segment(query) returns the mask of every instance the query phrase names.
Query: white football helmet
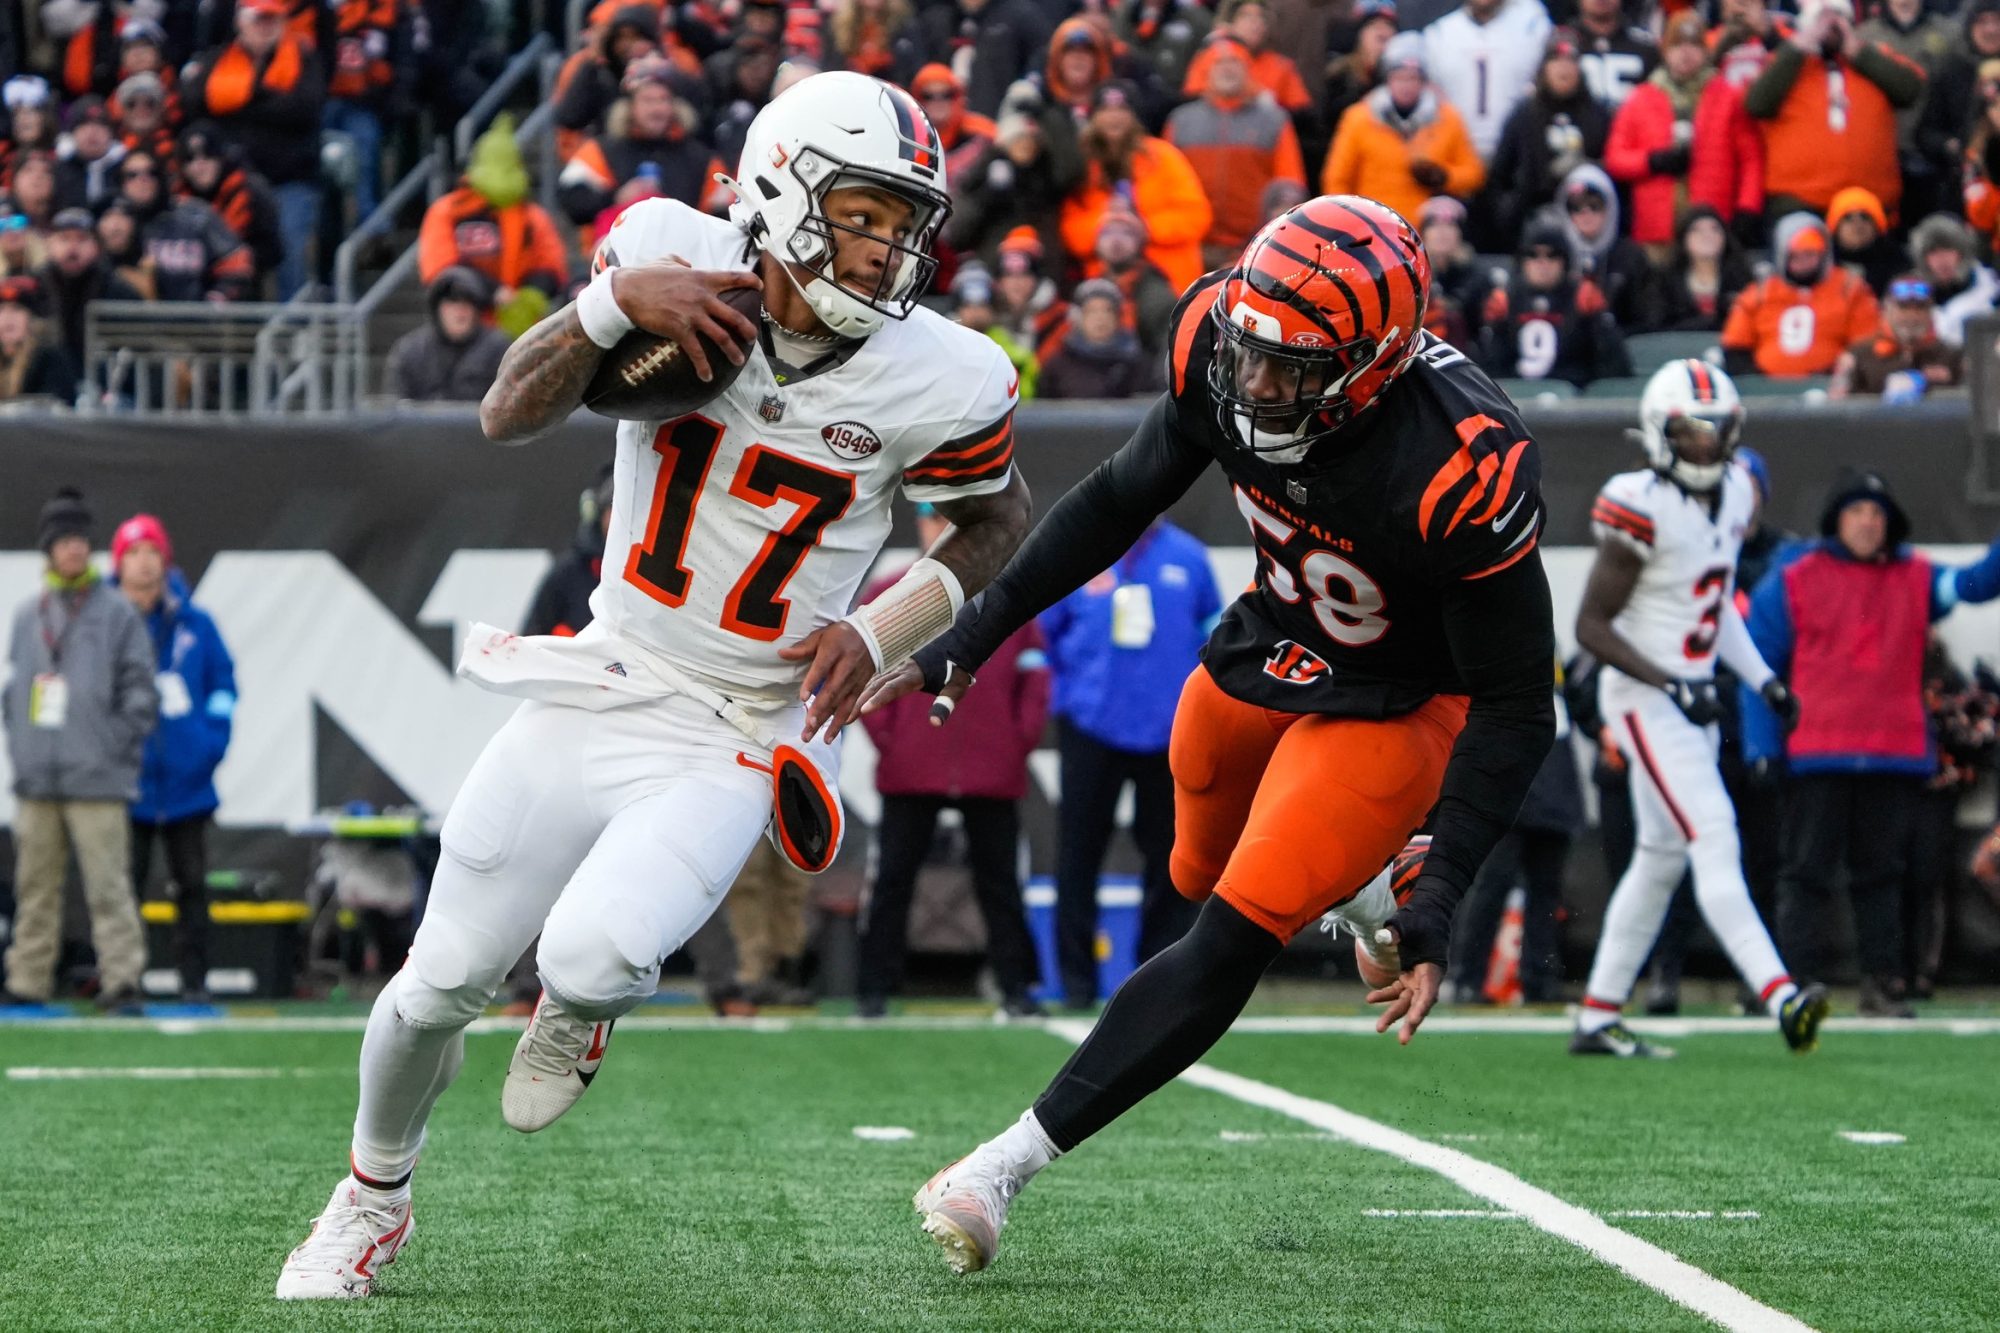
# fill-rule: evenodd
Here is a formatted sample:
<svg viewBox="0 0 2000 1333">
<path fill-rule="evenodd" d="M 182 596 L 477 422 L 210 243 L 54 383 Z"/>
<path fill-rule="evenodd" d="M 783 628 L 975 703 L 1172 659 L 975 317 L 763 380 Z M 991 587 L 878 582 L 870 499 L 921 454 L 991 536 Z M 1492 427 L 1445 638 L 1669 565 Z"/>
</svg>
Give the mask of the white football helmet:
<svg viewBox="0 0 2000 1333">
<path fill-rule="evenodd" d="M 897 87 L 858 73 L 835 71 L 808 76 L 768 103 L 749 125 L 736 180 L 723 179 L 737 194 L 728 214 L 763 251 L 812 274 L 799 288 L 821 320 L 835 334 L 860 338 L 878 330 L 887 318 L 904 319 L 929 286 L 937 264 L 930 248 L 950 211 L 940 137 L 913 97 Z M 829 189 L 849 185 L 873 185 L 908 200 L 917 210 L 907 239 L 890 243 L 890 259 L 874 291 L 860 292 L 839 283 L 832 269 L 836 232 L 867 233 L 827 216 L 822 204 Z"/>
<path fill-rule="evenodd" d="M 1693 491 L 1712 491 L 1722 481 L 1739 442 L 1744 413 L 1738 391 L 1727 373 L 1698 358 L 1670 361 L 1652 375 L 1641 396 L 1639 438 L 1653 469 Z M 1721 448 L 1705 461 L 1696 462 L 1684 457 L 1675 436 L 1684 432 L 1677 422 L 1704 423 L 1698 434 L 1712 433 Z"/>
</svg>

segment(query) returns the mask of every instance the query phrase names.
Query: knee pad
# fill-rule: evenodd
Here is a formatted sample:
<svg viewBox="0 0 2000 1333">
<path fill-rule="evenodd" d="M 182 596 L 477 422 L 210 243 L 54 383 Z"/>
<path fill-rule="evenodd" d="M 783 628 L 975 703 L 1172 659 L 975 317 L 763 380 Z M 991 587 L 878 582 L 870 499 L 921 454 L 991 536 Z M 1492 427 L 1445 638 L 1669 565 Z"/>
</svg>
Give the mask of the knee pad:
<svg viewBox="0 0 2000 1333">
<path fill-rule="evenodd" d="M 498 976 L 476 978 L 469 976 L 459 952 L 449 946 L 433 946 L 421 951 L 413 945 L 406 964 L 394 979 L 396 1016 L 403 1022 L 418 1029 L 463 1028 L 481 1015 L 505 974 L 503 968 Z"/>
<path fill-rule="evenodd" d="M 1177 845 L 1170 854 L 1169 863 L 1170 879 L 1177 892 L 1184 898 L 1192 902 L 1205 902 L 1212 894 L 1221 874 L 1221 869 L 1200 865 Z"/>
<path fill-rule="evenodd" d="M 633 957 L 623 935 L 594 923 L 560 922 L 553 916 L 543 932 L 535 963 L 542 985 L 573 1015 L 593 1022 L 622 1017 L 658 988 L 659 959 Z"/>
</svg>

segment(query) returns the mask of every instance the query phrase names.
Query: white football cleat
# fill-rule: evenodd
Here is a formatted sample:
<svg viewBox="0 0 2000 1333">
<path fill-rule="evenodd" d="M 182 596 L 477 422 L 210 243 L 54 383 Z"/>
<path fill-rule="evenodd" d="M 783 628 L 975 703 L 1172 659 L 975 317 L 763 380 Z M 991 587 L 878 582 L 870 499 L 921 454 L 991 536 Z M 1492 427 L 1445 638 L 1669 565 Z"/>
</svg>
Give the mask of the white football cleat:
<svg viewBox="0 0 2000 1333">
<path fill-rule="evenodd" d="M 413 1233 L 413 1217 L 410 1202 L 386 1206 L 369 1201 L 352 1174 L 337 1186 L 325 1210 L 313 1223 L 309 1235 L 286 1259 L 275 1289 L 279 1300 L 358 1299 L 371 1295 L 376 1274 L 392 1262 Z"/>
<path fill-rule="evenodd" d="M 523 1133 L 538 1132 L 565 1114 L 583 1094 L 599 1070 L 615 1020 L 590 1021 L 568 1014 L 543 990 L 534 1013 L 513 1054 L 503 1087 L 502 1108 L 507 1125 Z"/>
<path fill-rule="evenodd" d="M 1004 1227 L 1009 1205 L 1022 1184 L 998 1153 L 982 1149 L 942 1169 L 915 1194 L 913 1202 L 922 1219 L 922 1229 L 941 1246 L 947 1266 L 960 1276 L 989 1267 L 997 1256 L 999 1231 Z"/>
</svg>

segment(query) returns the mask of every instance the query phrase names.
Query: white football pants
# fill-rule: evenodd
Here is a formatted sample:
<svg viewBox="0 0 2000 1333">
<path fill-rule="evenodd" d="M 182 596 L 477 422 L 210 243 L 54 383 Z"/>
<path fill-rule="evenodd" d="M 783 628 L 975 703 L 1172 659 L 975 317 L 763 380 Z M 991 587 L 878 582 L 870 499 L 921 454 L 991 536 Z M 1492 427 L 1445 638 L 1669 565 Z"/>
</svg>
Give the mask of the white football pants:
<svg viewBox="0 0 2000 1333">
<path fill-rule="evenodd" d="M 378 997 L 364 1038 L 353 1150 L 356 1171 L 387 1182 L 407 1175 L 422 1143 L 424 1122 L 462 1058 L 462 1031 L 488 1004 L 513 963 L 539 931 L 537 971 L 549 994 L 576 1016 L 599 1021 L 624 1015 L 654 993 L 661 963 L 713 914 L 771 818 L 772 798 L 769 774 L 738 763 L 746 739 L 699 704 L 676 696 L 599 712 L 532 701 L 523 704 L 482 753 L 453 803 L 442 832 L 443 852 L 407 963 Z M 796 707 L 772 719 L 780 735 L 797 735 L 803 715 Z M 832 754 L 812 746 L 833 781 Z"/>
<path fill-rule="evenodd" d="M 1623 1006 L 1654 943 L 1684 870 L 1691 867 L 1698 909 L 1740 975 L 1766 1002 L 1790 980 L 1751 898 L 1742 870 L 1735 814 L 1717 766 L 1719 733 L 1693 725 L 1663 692 L 1606 671 L 1599 690 L 1603 716 L 1626 760 L 1636 826 L 1636 845 L 1632 861 L 1613 891 L 1583 1001 L 1586 1010 L 1615 1012 Z"/>
</svg>

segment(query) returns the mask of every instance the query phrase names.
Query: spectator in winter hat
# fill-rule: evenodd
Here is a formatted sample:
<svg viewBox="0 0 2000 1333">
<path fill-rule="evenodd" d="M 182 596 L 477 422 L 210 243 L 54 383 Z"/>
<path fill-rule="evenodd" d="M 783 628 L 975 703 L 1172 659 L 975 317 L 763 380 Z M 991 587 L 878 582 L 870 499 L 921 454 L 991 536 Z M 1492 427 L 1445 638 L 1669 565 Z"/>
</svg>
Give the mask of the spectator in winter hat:
<svg viewBox="0 0 2000 1333">
<path fill-rule="evenodd" d="M 985 334 L 1003 350 L 1019 377 L 1018 393 L 1023 400 L 1034 397 L 1038 366 L 1033 346 L 1017 339 L 1011 329 L 997 321 L 994 282 L 990 274 L 975 260 L 962 265 L 951 281 L 952 319 L 963 326 Z"/>
<path fill-rule="evenodd" d="M 65 488 L 42 507 L 37 541 L 48 562 L 40 587 L 19 606 L 12 623 L 9 678 L 0 699 L 18 803 L 14 827 L 16 911 L 1 1003 L 47 1003 L 53 996 L 61 927 L 63 890 L 72 853 L 80 869 L 100 978 L 99 1007 L 107 1012 L 136 1015 L 146 950 L 130 877 L 127 803 L 137 796 L 144 742 L 157 713 L 154 656 L 145 626 L 128 601 L 103 583 L 90 561 L 93 518 L 79 491 Z"/>
<path fill-rule="evenodd" d="M 595 28 L 584 47 L 569 57 L 558 75 L 554 92 L 559 155 L 566 161 L 584 141 L 602 129 L 608 112 L 621 95 L 622 82 L 629 62 L 642 56 L 658 54 L 661 38 L 658 10 L 644 3 L 618 8 L 608 21 Z"/>
<path fill-rule="evenodd" d="M 1425 200 L 1442 193 L 1467 198 L 1484 185 L 1486 173 L 1460 115 L 1427 79 L 1423 39 L 1415 33 L 1400 33 L 1388 43 L 1383 56 L 1384 83 L 1362 101 L 1348 108 L 1340 121 L 1320 177 L 1321 191 L 1328 194 L 1358 194 L 1378 200 L 1409 219 L 1416 216 Z"/>
<path fill-rule="evenodd" d="M 87 209 L 75 208 L 57 214 L 47 240 L 47 259 L 37 273 L 47 304 L 47 316 L 53 332 L 74 366 L 87 376 L 91 370 L 85 363 L 85 309 L 91 301 L 140 301 L 143 295 L 114 273 L 102 254 L 91 215 Z"/>
<path fill-rule="evenodd" d="M 1911 274 L 1886 283 L 1881 328 L 1872 336 L 1857 341 L 1847 349 L 1836 366 L 1828 396 L 1881 395 L 1885 403 L 1914 401 L 1935 387 L 1953 386 L 1963 381 L 1965 349 L 1944 344 L 1935 334 L 1932 322 L 1933 305 L 1931 289 L 1921 277 Z"/>
<path fill-rule="evenodd" d="M 558 198 L 571 221 L 584 228 L 584 235 L 592 245 L 599 241 L 623 208 L 641 198 L 668 197 L 703 211 L 722 212 L 729 196 L 714 178 L 725 169 L 723 161 L 707 143 L 696 137 L 698 84 L 659 56 L 645 56 L 628 64 L 624 85 L 627 111 L 622 132 L 602 134 L 585 143 L 563 168 L 558 183 Z"/>
<path fill-rule="evenodd" d="M 1909 258 L 1917 273 L 1930 285 L 1935 305 L 1933 320 L 1935 331 L 1946 344 L 1961 345 L 1964 341 L 1966 320 L 1992 312 L 2000 301 L 2000 280 L 1992 268 L 1980 262 L 1974 235 L 1962 219 L 1941 212 L 1924 219 L 1913 228 L 1909 241 Z"/>
<path fill-rule="evenodd" d="M 1113 282 L 1124 296 L 1126 323 L 1133 328 L 1148 356 L 1163 356 L 1172 311 L 1179 294 L 1161 272 L 1144 256 L 1148 236 L 1142 219 L 1126 208 L 1108 209 L 1100 226 L 1095 254 L 1097 276 Z"/>
<path fill-rule="evenodd" d="M 931 62 L 918 70 L 909 87 L 937 131 L 946 157 L 946 180 L 949 186 L 956 186 L 961 175 L 972 170 L 973 166 L 996 142 L 998 131 L 995 121 L 966 109 L 963 85 L 947 65 Z"/>
<path fill-rule="evenodd" d="M 1037 394 L 1044 398 L 1118 399 L 1160 389 L 1159 359 L 1146 354 L 1135 335 L 1126 325 L 1123 295 L 1116 285 L 1105 279 L 1092 279 L 1080 285 L 1073 298 L 1070 318 L 1053 352 L 1042 360 L 1037 383 Z"/>
<path fill-rule="evenodd" d="M 1546 220 L 1530 224 L 1518 250 L 1518 275 L 1489 295 L 1481 312 L 1478 355 L 1490 374 L 1529 380 L 1559 379 L 1582 388 L 1593 380 L 1631 375 L 1631 364 L 1621 336 L 1595 284 L 1574 274 L 1571 250 L 1560 227 Z"/>
<path fill-rule="evenodd" d="M 1056 283 L 1045 273 L 1045 257 L 1040 241 L 1031 229 L 1019 228 L 1000 245 L 994 289 L 994 322 L 1007 330 L 1016 344 L 1033 350 L 1038 357 L 1047 349 L 1052 350 L 1052 337 L 1066 317 L 1068 308 L 1058 297 Z"/>
<path fill-rule="evenodd" d="M 1754 281 L 1752 267 L 1716 209 L 1697 204 L 1686 211 L 1677 230 L 1674 248 L 1668 263 L 1651 273 L 1641 304 L 1639 328 L 1645 331 L 1720 331 L 1739 293 Z"/>
<path fill-rule="evenodd" d="M 1247 60 L 1250 87 L 1268 96 L 1286 113 L 1305 113 L 1313 104 L 1294 59 L 1276 47 L 1269 12 L 1263 0 L 1231 0 L 1222 7 L 1222 24 L 1190 64 L 1183 86 L 1183 93 L 1198 95 L 1207 81 L 1207 64 L 1223 53 L 1216 43 L 1226 38 L 1241 47 Z"/>
<path fill-rule="evenodd" d="M 447 267 L 430 285 L 428 295 L 430 318 L 426 325 L 403 334 L 389 351 L 386 376 L 388 392 L 401 401 L 478 402 L 493 383 L 509 339 L 486 322 L 491 309 L 492 284 L 481 274 L 466 266 Z"/>
<path fill-rule="evenodd" d="M 208 966 L 207 833 L 219 801 L 213 778 L 230 742 L 237 696 L 233 660 L 212 618 L 192 601 L 186 581 L 175 565 L 168 531 L 156 516 L 141 513 L 125 521 L 114 533 L 111 552 L 115 584 L 145 623 L 151 642 L 159 696 L 158 723 L 147 740 L 138 796 L 129 809 L 132 884 L 142 899 L 151 878 L 154 844 L 159 843 L 176 903 L 176 961 L 183 1003 L 206 1003 Z"/>
<path fill-rule="evenodd" d="M 1605 171 L 1593 163 L 1584 163 L 1568 173 L 1558 189 L 1556 201 L 1546 213 L 1559 223 L 1568 241 L 1575 276 L 1594 282 L 1607 301 L 1616 322 L 1622 326 L 1634 326 L 1650 265 L 1642 248 L 1629 237 L 1621 235 L 1618 195 Z"/>
<path fill-rule="evenodd" d="M 116 192 L 116 168 L 125 151 L 117 139 L 110 111 L 103 99 L 92 94 L 73 101 L 65 115 L 68 144 L 59 150 L 56 168 L 56 207 L 99 207 Z"/>
<path fill-rule="evenodd" d="M 0 278 L 34 272 L 46 257 L 45 245 L 27 215 L 16 210 L 6 196 L 0 194 Z"/>
<path fill-rule="evenodd" d="M 1492 277 L 1463 235 L 1468 212 L 1463 202 L 1442 194 L 1426 201 L 1415 220 L 1431 263 L 1432 288 L 1426 312 L 1426 326 L 1435 335 L 1463 349 L 1473 347 L 1472 335 L 1485 297 L 1494 285 Z"/>
<path fill-rule="evenodd" d="M 283 251 L 277 202 L 268 184 L 242 162 L 240 152 L 221 138 L 210 122 L 196 122 L 185 130 L 179 143 L 180 193 L 209 205 L 240 240 L 250 247 L 259 281 L 276 269 Z"/>
<path fill-rule="evenodd" d="M 1875 295 L 1859 277 L 1831 263 L 1827 231 L 1821 218 L 1801 211 L 1781 220 L 1773 232 L 1773 272 L 1741 293 L 1731 309 L 1721 340 L 1727 372 L 1793 377 L 1830 373 L 1845 348 L 1875 332 L 1881 313 Z"/>
<path fill-rule="evenodd" d="M 1532 93 L 1517 105 L 1506 122 L 1490 164 L 1488 197 L 1496 225 L 1503 234 L 1513 234 L 1532 212 L 1551 202 L 1558 184 L 1575 167 L 1603 158 L 1610 119 L 1582 78 L 1579 39 L 1574 29 L 1558 28 L 1550 36 Z"/>
<path fill-rule="evenodd" d="M 1179 107 L 1167 118 L 1164 137 L 1184 154 L 1196 174 L 1211 205 L 1212 223 L 1202 242 L 1202 263 L 1210 269 L 1232 262 L 1262 222 L 1260 207 L 1264 191 L 1274 179 L 1304 182 L 1304 167 L 1291 118 L 1271 100 L 1257 96 L 1251 82 L 1250 51 L 1233 37 L 1220 36 L 1210 41 L 1190 78 L 1198 80 L 1198 98 Z"/>
<path fill-rule="evenodd" d="M 1834 261 L 1858 273 L 1874 291 L 1881 292 L 1907 263 L 1901 248 L 1888 235 L 1888 221 L 1880 201 L 1862 186 L 1851 186 L 1837 193 L 1824 218 L 1832 237 Z"/>
<path fill-rule="evenodd" d="M 36 75 L 17 75 L 6 80 L 0 99 L 4 99 L 5 132 L 0 134 L 0 189 L 9 188 L 16 164 L 29 152 L 43 152 L 53 158 L 57 143 L 57 122 L 47 82 Z"/>
<path fill-rule="evenodd" d="M 1146 256 L 1182 291 L 1203 272 L 1201 245 L 1214 217 L 1201 181 L 1184 155 L 1168 141 L 1147 134 L 1139 119 L 1136 92 L 1130 83 L 1116 79 L 1101 86 L 1092 99 L 1090 116 L 1078 139 L 1086 162 L 1084 181 L 1064 201 L 1061 222 L 1064 244 L 1072 259 L 1085 262 L 1094 250 L 1098 227 L 1114 196 L 1121 198 L 1145 221 L 1150 236 Z"/>
<path fill-rule="evenodd" d="M 155 73 L 144 72 L 130 76 L 119 85 L 113 102 L 120 141 L 128 152 L 142 150 L 149 152 L 165 165 L 171 178 L 175 174 L 177 150 L 176 127 L 168 116 L 166 87 Z"/>
</svg>

